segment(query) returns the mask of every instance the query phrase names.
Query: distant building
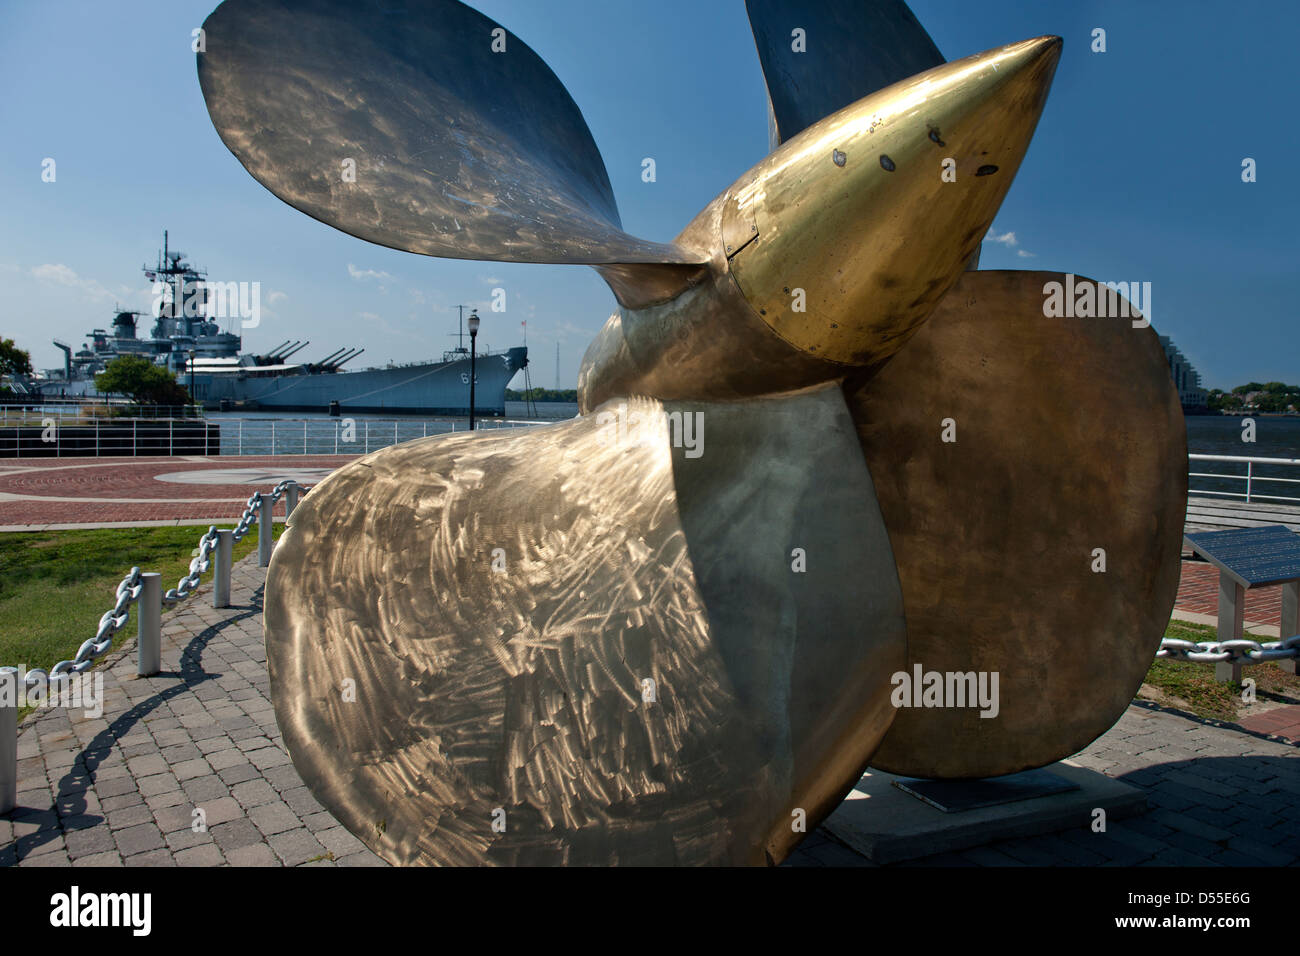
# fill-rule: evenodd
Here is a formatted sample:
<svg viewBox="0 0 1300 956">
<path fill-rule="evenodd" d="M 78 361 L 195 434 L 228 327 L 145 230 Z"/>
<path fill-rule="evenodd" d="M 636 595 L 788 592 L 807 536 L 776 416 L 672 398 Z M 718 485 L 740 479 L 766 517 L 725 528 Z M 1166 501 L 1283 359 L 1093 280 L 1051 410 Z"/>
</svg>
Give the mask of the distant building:
<svg viewBox="0 0 1300 956">
<path fill-rule="evenodd" d="M 1159 341 L 1165 353 L 1170 369 L 1172 378 L 1179 395 L 1180 403 L 1185 411 L 1203 411 L 1207 409 L 1208 393 L 1202 386 L 1200 373 L 1195 369 L 1168 336 L 1158 336 Z"/>
</svg>

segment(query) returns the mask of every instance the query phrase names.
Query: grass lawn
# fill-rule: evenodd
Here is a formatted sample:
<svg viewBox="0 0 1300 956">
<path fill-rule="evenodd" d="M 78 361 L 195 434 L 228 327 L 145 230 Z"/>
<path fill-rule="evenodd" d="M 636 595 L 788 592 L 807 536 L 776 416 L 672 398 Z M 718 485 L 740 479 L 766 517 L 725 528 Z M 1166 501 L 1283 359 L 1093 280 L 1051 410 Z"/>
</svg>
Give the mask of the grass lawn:
<svg viewBox="0 0 1300 956">
<path fill-rule="evenodd" d="M 82 642 L 95 635 L 101 615 L 115 604 L 116 587 L 133 566 L 161 573 L 163 591 L 174 588 L 189 566 L 206 527 L 201 526 L 159 527 L 0 533 L 0 665 L 48 668 L 59 660 L 73 658 Z M 236 561 L 256 549 L 258 534 L 256 526 L 233 548 Z M 114 638 L 114 649 L 136 635 L 136 606 L 132 606 L 129 620 Z M 211 585 L 211 569 L 201 577 L 201 585 Z M 211 600 L 210 590 L 189 600 Z M 283 524 L 274 527 L 277 538 Z"/>
<path fill-rule="evenodd" d="M 1160 701 L 1192 712 L 1201 717 L 1232 722 L 1249 714 L 1252 708 L 1242 702 L 1242 684 L 1216 681 L 1214 664 L 1155 659 L 1144 681 L 1170 699 Z M 1243 666 L 1243 677 L 1256 680 L 1256 700 L 1300 704 L 1300 677 L 1284 672 L 1274 663 Z M 1216 627 L 1171 620 L 1164 637 L 1203 642 L 1216 639 Z M 1262 643 L 1271 642 L 1274 638 L 1254 637 Z"/>
</svg>

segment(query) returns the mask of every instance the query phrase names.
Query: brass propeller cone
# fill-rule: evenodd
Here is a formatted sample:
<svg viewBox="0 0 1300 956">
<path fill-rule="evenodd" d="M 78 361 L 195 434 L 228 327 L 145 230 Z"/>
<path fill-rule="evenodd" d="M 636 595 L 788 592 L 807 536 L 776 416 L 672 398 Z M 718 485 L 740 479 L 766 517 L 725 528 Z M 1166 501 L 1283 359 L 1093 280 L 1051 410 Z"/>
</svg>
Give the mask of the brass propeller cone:
<svg viewBox="0 0 1300 956">
<path fill-rule="evenodd" d="M 740 398 L 837 379 L 858 367 L 878 364 L 901 348 L 961 275 L 999 209 L 1036 127 L 1060 55 L 1060 38 L 1044 37 L 1008 45 L 937 67 L 875 93 L 818 122 L 771 153 L 702 211 L 677 239 L 675 246 L 710 261 L 707 277 L 686 282 L 678 294 L 653 285 L 655 266 L 623 271 L 622 309 L 613 315 L 589 348 L 579 375 L 579 406 L 586 410 L 619 395 L 642 394 L 675 399 Z"/>
<path fill-rule="evenodd" d="M 930 313 L 965 269 L 997 212 L 1026 151 L 1044 105 L 1062 45 L 1059 37 L 1042 37 L 1013 44 L 939 66 L 873 94 L 827 118 L 783 145 L 729 191 L 723 226 L 726 238 L 747 222 L 756 227 L 753 241 L 731 252 L 731 271 L 750 305 L 779 337 L 803 352 L 838 363 L 867 366 L 893 354 Z"/>
</svg>

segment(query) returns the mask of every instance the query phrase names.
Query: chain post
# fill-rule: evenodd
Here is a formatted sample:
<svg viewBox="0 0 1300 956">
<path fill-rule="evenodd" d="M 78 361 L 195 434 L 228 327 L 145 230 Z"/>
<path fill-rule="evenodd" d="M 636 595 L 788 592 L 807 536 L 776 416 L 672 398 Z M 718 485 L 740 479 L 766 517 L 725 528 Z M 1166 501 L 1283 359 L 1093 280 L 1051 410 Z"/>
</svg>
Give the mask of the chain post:
<svg viewBox="0 0 1300 956">
<path fill-rule="evenodd" d="M 213 608 L 227 608 L 230 604 L 231 575 L 233 559 L 233 529 L 217 530 L 217 543 L 215 551 L 214 571 Z"/>
<path fill-rule="evenodd" d="M 264 568 L 268 566 L 271 557 L 273 526 L 272 509 L 272 498 L 268 495 L 261 495 L 258 502 L 258 566 Z"/>
<path fill-rule="evenodd" d="M 140 573 L 141 588 L 137 612 L 138 620 L 137 676 L 155 676 L 161 670 L 161 613 L 162 599 L 161 576 L 158 572 Z"/>
<path fill-rule="evenodd" d="M 286 522 L 298 505 L 301 488 L 296 482 L 289 484 L 285 489 L 284 495 L 285 501 L 285 508 Z"/>
<path fill-rule="evenodd" d="M 15 809 L 17 802 L 17 718 L 20 688 L 18 670 L 14 667 L 0 667 L 0 815 Z"/>
</svg>

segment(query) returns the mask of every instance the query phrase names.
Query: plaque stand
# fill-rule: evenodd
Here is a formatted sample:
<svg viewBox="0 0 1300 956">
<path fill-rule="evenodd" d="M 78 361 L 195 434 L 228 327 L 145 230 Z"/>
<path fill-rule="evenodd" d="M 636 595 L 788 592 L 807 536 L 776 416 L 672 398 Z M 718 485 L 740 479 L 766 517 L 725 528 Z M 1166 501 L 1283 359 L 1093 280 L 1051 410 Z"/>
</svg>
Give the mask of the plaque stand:
<svg viewBox="0 0 1300 956">
<path fill-rule="evenodd" d="M 1188 547 L 1219 570 L 1217 637 L 1220 642 L 1243 639 L 1245 590 L 1252 588 L 1281 584 L 1281 611 L 1279 625 L 1279 638 L 1284 640 L 1300 633 L 1300 536 L 1280 525 L 1185 535 L 1185 542 Z M 1241 662 L 1226 661 L 1214 664 L 1216 680 L 1240 683 L 1242 679 Z M 1276 662 L 1285 671 L 1296 674 L 1296 658 Z"/>
</svg>

